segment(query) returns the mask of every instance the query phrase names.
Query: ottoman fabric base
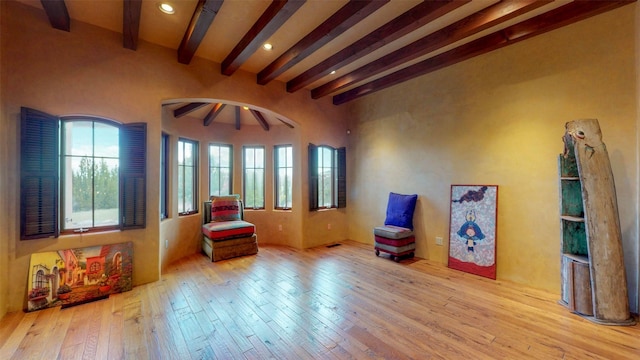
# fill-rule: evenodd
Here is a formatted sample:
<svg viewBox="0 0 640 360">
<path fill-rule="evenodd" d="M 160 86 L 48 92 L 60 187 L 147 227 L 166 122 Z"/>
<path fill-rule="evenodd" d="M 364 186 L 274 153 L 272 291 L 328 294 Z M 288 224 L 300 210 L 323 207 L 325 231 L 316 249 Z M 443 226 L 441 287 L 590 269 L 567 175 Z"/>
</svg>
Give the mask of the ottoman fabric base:
<svg viewBox="0 0 640 360">
<path fill-rule="evenodd" d="M 255 233 L 252 236 L 230 239 L 222 241 L 214 241 L 203 235 L 202 246 L 203 252 L 213 261 L 223 260 L 246 255 L 255 255 L 258 251 L 257 237 Z"/>
<path fill-rule="evenodd" d="M 415 247 L 415 242 L 402 246 L 394 246 L 378 243 L 376 240 L 375 245 L 375 249 L 384 252 L 391 254 L 395 256 L 400 256 L 408 254 L 415 251 L 416 245 Z"/>
</svg>

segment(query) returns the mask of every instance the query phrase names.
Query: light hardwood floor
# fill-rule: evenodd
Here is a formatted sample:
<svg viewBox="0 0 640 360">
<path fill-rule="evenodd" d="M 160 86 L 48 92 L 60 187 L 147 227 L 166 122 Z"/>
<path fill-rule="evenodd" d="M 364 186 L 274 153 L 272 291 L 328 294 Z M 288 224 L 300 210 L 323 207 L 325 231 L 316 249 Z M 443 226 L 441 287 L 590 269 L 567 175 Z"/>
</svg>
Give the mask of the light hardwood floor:
<svg viewBox="0 0 640 360">
<path fill-rule="evenodd" d="M 211 263 L 203 254 L 190 256 L 172 265 L 158 282 L 136 287 L 132 291 L 112 296 L 108 299 L 65 309 L 55 308 L 29 313 L 10 313 L 0 321 L 0 359 L 284 359 L 517 359 L 640 359 L 640 326 L 625 327 L 596 325 L 573 314 L 557 303 L 557 295 L 469 275 L 417 258 L 396 263 L 383 256 L 376 257 L 371 246 L 345 241 L 341 246 L 302 250 L 262 245 L 258 255 Z"/>
</svg>

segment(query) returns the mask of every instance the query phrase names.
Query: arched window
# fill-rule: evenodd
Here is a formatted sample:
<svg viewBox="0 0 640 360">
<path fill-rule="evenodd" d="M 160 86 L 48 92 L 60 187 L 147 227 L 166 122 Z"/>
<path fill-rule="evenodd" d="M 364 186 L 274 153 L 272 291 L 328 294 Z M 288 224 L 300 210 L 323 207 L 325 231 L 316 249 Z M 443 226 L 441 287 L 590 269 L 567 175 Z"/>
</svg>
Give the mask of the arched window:
<svg viewBox="0 0 640 360">
<path fill-rule="evenodd" d="M 73 230 L 80 232 L 99 227 L 117 227 L 119 223 L 119 139 L 120 133 L 118 124 L 104 120 L 74 117 L 62 119 L 61 163 L 62 205 L 62 231 Z"/>
<path fill-rule="evenodd" d="M 110 120 L 88 116 L 57 117 L 30 108 L 21 108 L 21 161 L 20 165 L 21 207 L 21 239 L 33 239 L 47 237 L 57 237 L 61 231 L 80 232 L 96 229 L 103 230 L 118 228 L 122 230 L 144 228 L 146 216 L 146 123 L 121 124 Z"/>
</svg>

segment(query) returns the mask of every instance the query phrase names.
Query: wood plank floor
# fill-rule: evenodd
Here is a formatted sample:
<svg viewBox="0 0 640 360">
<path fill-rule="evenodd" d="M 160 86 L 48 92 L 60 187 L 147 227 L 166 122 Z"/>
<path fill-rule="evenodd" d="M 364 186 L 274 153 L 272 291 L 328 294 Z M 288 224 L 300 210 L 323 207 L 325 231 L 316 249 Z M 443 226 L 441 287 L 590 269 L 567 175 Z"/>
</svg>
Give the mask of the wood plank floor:
<svg viewBox="0 0 640 360">
<path fill-rule="evenodd" d="M 108 299 L 65 309 L 53 308 L 30 313 L 9 313 L 0 322 L 0 359 L 364 359 L 640 359 L 640 326 L 625 327 L 596 325 L 573 314 L 557 303 L 557 296 L 507 283 L 480 278 L 419 259 L 411 259 L 396 263 L 383 256 L 376 257 L 371 246 L 345 241 L 341 246 L 298 250 L 282 247 L 262 246 L 258 255 L 211 263 L 202 255 L 193 255 L 173 264 L 158 282 L 136 287 L 132 291 L 112 296 Z"/>
</svg>

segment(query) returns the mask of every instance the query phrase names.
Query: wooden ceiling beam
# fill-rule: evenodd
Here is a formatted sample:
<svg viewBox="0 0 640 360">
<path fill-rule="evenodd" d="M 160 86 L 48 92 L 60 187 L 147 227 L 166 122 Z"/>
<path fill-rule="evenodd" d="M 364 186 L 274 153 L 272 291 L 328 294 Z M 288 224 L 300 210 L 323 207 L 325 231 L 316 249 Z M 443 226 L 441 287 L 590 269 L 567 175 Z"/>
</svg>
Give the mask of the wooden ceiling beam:
<svg viewBox="0 0 640 360">
<path fill-rule="evenodd" d="M 221 73 L 225 75 L 230 76 L 272 35 L 304 4 L 306 0 L 274 0 L 261 16 L 230 53 L 223 61 L 221 67 Z"/>
<path fill-rule="evenodd" d="M 191 112 L 196 110 L 210 103 L 198 102 L 193 102 L 180 107 L 174 110 L 174 118 L 178 118 L 186 115 Z"/>
<path fill-rule="evenodd" d="M 635 1 L 583 1 L 577 0 L 537 16 L 488 35 L 448 51 L 405 68 L 383 77 L 337 95 L 333 97 L 333 104 L 339 105 L 425 74 L 521 41 L 608 11 Z"/>
<path fill-rule="evenodd" d="M 279 121 L 288 127 L 292 129 L 295 127 L 291 124 L 279 118 L 275 118 Z"/>
<path fill-rule="evenodd" d="M 241 128 L 241 115 L 240 106 L 236 106 L 235 111 L 235 126 L 236 130 L 240 130 Z"/>
<path fill-rule="evenodd" d="M 344 32 L 349 29 L 380 8 L 391 0 L 367 0 L 365 1 L 350 1 L 341 8 L 297 43 L 286 51 L 279 57 L 257 74 L 257 84 L 264 85 L 268 83 Z"/>
<path fill-rule="evenodd" d="M 258 111 L 251 109 L 249 109 L 249 110 L 254 117 L 262 127 L 265 131 L 269 131 L 269 125 L 266 120 L 262 113 L 261 113 Z"/>
<path fill-rule="evenodd" d="M 420 3 L 399 16 L 378 28 L 352 44 L 309 69 L 287 82 L 286 86 L 287 92 L 295 92 L 338 69 L 396 40 L 471 1 L 469 0 L 450 0 L 448 1 L 425 1 Z"/>
<path fill-rule="evenodd" d="M 178 62 L 185 64 L 189 64 L 213 21 L 220 9 L 224 0 L 199 0 L 186 31 L 184 35 L 178 50 Z"/>
<path fill-rule="evenodd" d="M 225 108 L 226 104 L 220 103 L 216 103 L 214 106 L 205 117 L 203 120 L 203 125 L 205 126 L 209 126 L 220 113 Z"/>
<path fill-rule="evenodd" d="M 137 45 L 139 34 L 139 30 L 141 10 L 142 0 L 123 0 L 123 47 L 128 49 L 135 50 L 137 49 Z"/>
<path fill-rule="evenodd" d="M 467 37 L 550 3 L 551 0 L 510 0 L 499 2 L 467 17 L 430 34 L 379 59 L 311 90 L 312 98 L 317 99 L 330 94 L 350 85 L 364 80 L 375 75 L 391 69 L 406 62 L 428 54 L 436 50 L 452 44 Z"/>
<path fill-rule="evenodd" d="M 41 0 L 41 3 L 53 28 L 65 31 L 70 31 L 70 17 L 64 0 Z"/>
</svg>

